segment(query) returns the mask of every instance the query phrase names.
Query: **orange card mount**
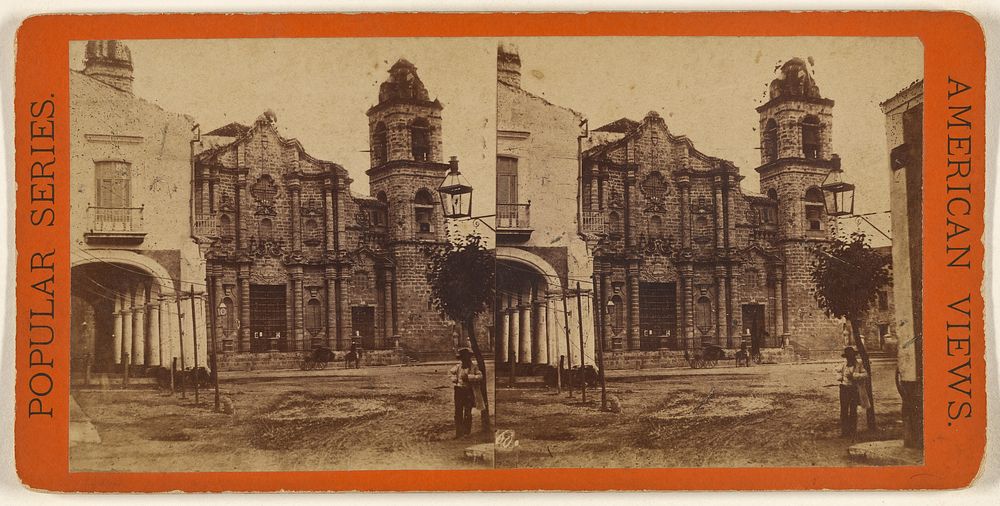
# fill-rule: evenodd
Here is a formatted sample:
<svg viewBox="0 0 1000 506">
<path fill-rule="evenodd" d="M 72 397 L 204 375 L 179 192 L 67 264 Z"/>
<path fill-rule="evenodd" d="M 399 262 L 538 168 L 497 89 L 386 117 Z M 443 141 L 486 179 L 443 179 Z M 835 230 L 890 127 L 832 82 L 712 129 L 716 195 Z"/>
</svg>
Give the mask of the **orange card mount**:
<svg viewBox="0 0 1000 506">
<path fill-rule="evenodd" d="M 949 12 L 750 13 L 115 15 L 31 17 L 18 29 L 15 94 L 17 296 L 15 442 L 17 472 L 26 486 L 40 490 L 105 492 L 298 491 L 929 489 L 967 486 L 978 473 L 984 451 L 986 418 L 984 309 L 985 59 L 983 31 L 972 17 Z"/>
</svg>

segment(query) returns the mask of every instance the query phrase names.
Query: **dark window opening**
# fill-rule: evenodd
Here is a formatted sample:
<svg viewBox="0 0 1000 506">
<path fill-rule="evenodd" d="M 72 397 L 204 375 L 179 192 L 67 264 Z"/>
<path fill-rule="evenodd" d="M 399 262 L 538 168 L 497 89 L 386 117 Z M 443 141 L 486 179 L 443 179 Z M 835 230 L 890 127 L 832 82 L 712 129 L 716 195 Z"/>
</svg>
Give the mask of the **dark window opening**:
<svg viewBox="0 0 1000 506">
<path fill-rule="evenodd" d="M 270 240 L 272 236 L 273 230 L 273 226 L 272 221 L 268 218 L 264 218 L 259 221 L 258 227 L 258 235 L 260 240 Z"/>
<path fill-rule="evenodd" d="M 778 157 L 778 126 L 774 119 L 769 119 L 763 133 L 764 163 L 776 160 Z"/>
<path fill-rule="evenodd" d="M 822 231 L 825 218 L 824 198 L 822 192 L 819 188 L 813 187 L 808 189 L 805 195 L 805 210 L 808 229 L 811 231 Z"/>
<path fill-rule="evenodd" d="M 321 304 L 319 300 L 314 297 L 307 302 L 307 306 L 305 312 L 305 325 L 306 329 L 310 334 L 315 335 L 319 333 L 323 328 L 323 313 Z"/>
<path fill-rule="evenodd" d="M 411 152 L 414 160 L 419 161 L 430 161 L 431 153 L 430 127 L 426 119 L 419 118 L 414 120 L 411 126 Z"/>
<path fill-rule="evenodd" d="M 820 126 L 818 118 L 810 115 L 805 117 L 802 122 L 802 143 L 804 157 L 810 159 L 818 159 L 820 156 Z"/>
<path fill-rule="evenodd" d="M 386 127 L 384 123 L 380 122 L 375 126 L 372 138 L 372 151 L 374 159 L 374 165 L 382 164 L 388 161 L 388 144 Z"/>
<path fill-rule="evenodd" d="M 429 234 L 434 232 L 433 221 L 433 211 L 435 203 L 429 191 L 425 189 L 421 189 L 416 194 L 414 201 L 415 220 L 418 234 Z"/>
</svg>

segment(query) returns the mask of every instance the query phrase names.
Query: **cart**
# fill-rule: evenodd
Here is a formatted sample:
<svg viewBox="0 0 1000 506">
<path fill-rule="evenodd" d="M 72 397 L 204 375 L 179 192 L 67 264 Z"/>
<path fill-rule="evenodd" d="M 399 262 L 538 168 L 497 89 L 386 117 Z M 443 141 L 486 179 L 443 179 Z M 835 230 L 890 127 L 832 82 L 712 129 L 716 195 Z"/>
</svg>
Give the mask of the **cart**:
<svg viewBox="0 0 1000 506">
<path fill-rule="evenodd" d="M 685 357 L 688 361 L 690 367 L 695 369 L 708 368 L 712 368 L 716 366 L 720 360 L 724 360 L 728 358 L 722 348 L 713 344 L 705 344 L 700 348 L 696 348 L 689 352 L 686 349 Z"/>
<path fill-rule="evenodd" d="M 334 353 L 330 348 L 322 346 L 315 346 L 304 358 L 300 366 L 302 370 L 323 369 L 327 367 L 328 363 L 334 360 Z"/>
</svg>

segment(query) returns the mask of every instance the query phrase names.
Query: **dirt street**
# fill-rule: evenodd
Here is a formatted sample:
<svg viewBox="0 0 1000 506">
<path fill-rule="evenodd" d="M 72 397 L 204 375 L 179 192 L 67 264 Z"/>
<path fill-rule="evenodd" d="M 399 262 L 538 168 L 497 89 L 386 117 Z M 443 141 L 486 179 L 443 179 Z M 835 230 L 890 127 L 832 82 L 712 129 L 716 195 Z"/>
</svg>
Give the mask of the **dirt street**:
<svg viewBox="0 0 1000 506">
<path fill-rule="evenodd" d="M 839 437 L 839 388 L 834 385 L 836 363 L 763 365 L 750 368 L 672 369 L 653 371 L 611 371 L 608 380 L 608 395 L 621 401 L 622 413 L 599 412 L 599 390 L 588 392 L 588 403 L 582 406 L 578 390 L 573 399 L 536 385 L 507 389 L 503 377 L 498 392 L 498 429 L 513 429 L 519 441 L 518 464 L 522 467 L 654 467 L 839 466 L 858 465 L 848 459 L 847 448 L 856 441 L 901 438 L 900 401 L 894 385 L 895 362 L 877 360 L 873 365 L 875 403 L 879 430 L 876 434 L 866 434 L 863 410 L 859 409 L 859 436 L 854 440 Z M 513 466 L 515 455 L 498 456 L 499 467 Z"/>
<path fill-rule="evenodd" d="M 485 463 L 473 463 L 464 457 L 464 447 L 493 439 L 480 433 L 479 411 L 473 411 L 473 435 L 455 441 L 453 422 L 453 390 L 446 376 L 449 364 L 402 367 L 374 367 L 357 370 L 293 371 L 265 371 L 221 377 L 223 404 L 232 406 L 232 414 L 213 413 L 211 391 L 201 391 L 201 407 L 193 404 L 193 392 L 188 391 L 186 399 L 161 393 L 151 388 L 130 390 L 75 390 L 73 394 L 84 412 L 89 416 L 102 440 L 101 444 L 80 444 L 70 449 L 70 465 L 72 471 L 265 471 L 360 469 L 444 469 L 485 467 Z M 491 402 L 493 397 L 492 364 L 488 365 Z"/>
</svg>

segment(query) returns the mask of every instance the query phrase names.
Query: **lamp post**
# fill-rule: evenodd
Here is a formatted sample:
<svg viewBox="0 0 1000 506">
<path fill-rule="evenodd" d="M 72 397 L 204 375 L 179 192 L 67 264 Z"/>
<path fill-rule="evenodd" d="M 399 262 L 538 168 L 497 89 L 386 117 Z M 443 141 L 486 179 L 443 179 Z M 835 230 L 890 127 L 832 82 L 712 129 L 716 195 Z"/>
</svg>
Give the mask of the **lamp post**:
<svg viewBox="0 0 1000 506">
<path fill-rule="evenodd" d="M 838 169 L 830 172 L 821 187 L 824 195 L 824 204 L 828 215 L 833 217 L 848 216 L 854 214 L 854 199 L 855 187 L 853 184 L 842 181 L 840 175 L 842 171 Z"/>
<path fill-rule="evenodd" d="M 473 189 L 459 170 L 457 157 L 453 156 L 449 160 L 450 171 L 442 183 L 438 188 L 444 217 L 450 219 L 471 218 L 472 194 Z"/>
</svg>

